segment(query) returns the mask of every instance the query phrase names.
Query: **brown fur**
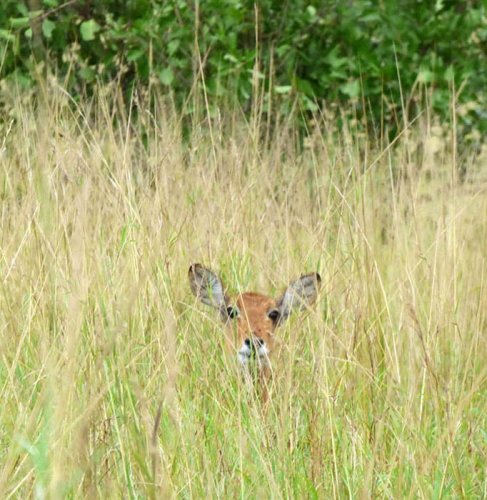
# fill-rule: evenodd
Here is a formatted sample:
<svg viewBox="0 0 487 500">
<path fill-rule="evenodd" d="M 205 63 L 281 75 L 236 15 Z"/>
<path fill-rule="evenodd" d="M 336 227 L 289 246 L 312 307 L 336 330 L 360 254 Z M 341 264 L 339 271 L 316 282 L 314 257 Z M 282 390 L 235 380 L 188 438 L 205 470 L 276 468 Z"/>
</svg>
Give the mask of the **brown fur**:
<svg viewBox="0 0 487 500">
<path fill-rule="evenodd" d="M 276 303 L 274 299 L 264 295 L 252 292 L 247 292 L 238 296 L 236 304 L 240 311 L 240 316 L 236 319 L 237 325 L 237 349 L 241 344 L 247 338 L 251 339 L 256 338 L 263 339 L 270 353 L 274 347 L 274 334 L 276 325 L 267 315 L 270 310 L 276 308 Z"/>
</svg>

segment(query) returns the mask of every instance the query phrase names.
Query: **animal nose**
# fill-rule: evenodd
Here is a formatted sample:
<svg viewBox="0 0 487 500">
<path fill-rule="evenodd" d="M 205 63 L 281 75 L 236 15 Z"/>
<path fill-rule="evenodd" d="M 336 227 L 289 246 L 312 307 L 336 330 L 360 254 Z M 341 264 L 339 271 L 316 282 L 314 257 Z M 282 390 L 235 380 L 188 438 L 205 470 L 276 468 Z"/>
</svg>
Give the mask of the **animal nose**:
<svg viewBox="0 0 487 500">
<path fill-rule="evenodd" d="M 253 342 L 248 338 L 244 340 L 244 344 L 249 348 L 251 349 L 254 348 L 261 348 L 264 344 L 265 343 L 263 339 L 255 337 Z"/>
</svg>

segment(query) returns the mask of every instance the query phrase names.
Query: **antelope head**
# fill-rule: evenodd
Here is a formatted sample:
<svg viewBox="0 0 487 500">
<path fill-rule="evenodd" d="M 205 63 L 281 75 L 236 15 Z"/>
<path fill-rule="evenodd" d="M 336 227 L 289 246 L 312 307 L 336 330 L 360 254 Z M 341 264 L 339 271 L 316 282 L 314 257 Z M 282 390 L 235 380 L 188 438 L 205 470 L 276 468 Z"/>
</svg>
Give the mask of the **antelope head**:
<svg viewBox="0 0 487 500">
<path fill-rule="evenodd" d="M 188 276 L 192 292 L 203 303 L 217 310 L 221 319 L 226 326 L 234 335 L 229 334 L 239 362 L 244 368 L 254 363 L 260 368 L 268 368 L 270 364 L 270 357 L 275 345 L 275 333 L 279 326 L 283 325 L 293 312 L 307 309 L 316 301 L 322 277 L 317 273 L 307 274 L 290 283 L 281 296 L 276 299 L 259 293 L 249 292 L 242 293 L 233 298 L 227 295 L 225 287 L 217 274 L 199 264 L 192 264 L 189 269 Z"/>
</svg>

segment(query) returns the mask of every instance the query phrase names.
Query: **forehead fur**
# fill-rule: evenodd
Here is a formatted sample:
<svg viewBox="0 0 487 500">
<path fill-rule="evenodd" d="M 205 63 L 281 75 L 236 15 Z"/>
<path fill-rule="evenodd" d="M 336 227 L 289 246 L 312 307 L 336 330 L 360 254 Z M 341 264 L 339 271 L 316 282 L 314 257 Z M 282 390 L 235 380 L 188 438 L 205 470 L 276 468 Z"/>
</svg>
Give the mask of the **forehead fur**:
<svg viewBox="0 0 487 500">
<path fill-rule="evenodd" d="M 248 292 L 242 294 L 237 297 L 237 305 L 242 312 L 245 311 L 249 313 L 260 311 L 265 312 L 271 309 L 276 307 L 276 303 L 274 299 L 264 295 L 252 292 Z"/>
</svg>

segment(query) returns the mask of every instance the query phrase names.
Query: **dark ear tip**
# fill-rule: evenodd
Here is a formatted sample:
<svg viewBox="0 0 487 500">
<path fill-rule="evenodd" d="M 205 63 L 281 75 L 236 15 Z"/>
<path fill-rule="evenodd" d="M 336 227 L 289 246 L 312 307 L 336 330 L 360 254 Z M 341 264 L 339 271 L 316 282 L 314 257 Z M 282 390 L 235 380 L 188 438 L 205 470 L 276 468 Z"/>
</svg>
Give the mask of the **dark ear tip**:
<svg viewBox="0 0 487 500">
<path fill-rule="evenodd" d="M 197 263 L 194 263 L 190 265 L 188 272 L 188 274 L 192 274 L 196 273 L 197 269 L 202 267 L 201 264 Z"/>
<path fill-rule="evenodd" d="M 318 284 L 321 284 L 322 279 L 319 273 L 315 273 Z"/>
</svg>

